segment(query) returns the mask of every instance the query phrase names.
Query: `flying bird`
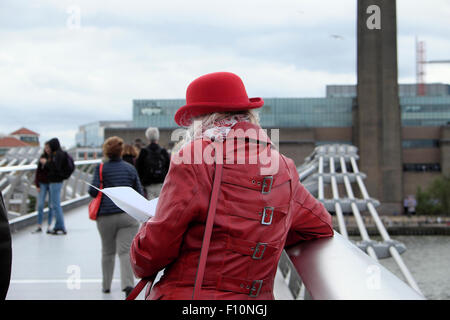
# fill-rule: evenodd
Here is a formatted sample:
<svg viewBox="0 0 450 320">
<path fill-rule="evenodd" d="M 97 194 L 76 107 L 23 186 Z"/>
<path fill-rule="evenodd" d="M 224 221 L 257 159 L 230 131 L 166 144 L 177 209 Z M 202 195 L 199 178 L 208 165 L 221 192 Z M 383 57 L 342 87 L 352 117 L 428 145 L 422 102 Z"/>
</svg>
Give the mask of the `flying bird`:
<svg viewBox="0 0 450 320">
<path fill-rule="evenodd" d="M 339 40 L 344 40 L 344 37 L 339 35 L 333 34 L 334 35 L 329 35 L 333 38 Z"/>
</svg>

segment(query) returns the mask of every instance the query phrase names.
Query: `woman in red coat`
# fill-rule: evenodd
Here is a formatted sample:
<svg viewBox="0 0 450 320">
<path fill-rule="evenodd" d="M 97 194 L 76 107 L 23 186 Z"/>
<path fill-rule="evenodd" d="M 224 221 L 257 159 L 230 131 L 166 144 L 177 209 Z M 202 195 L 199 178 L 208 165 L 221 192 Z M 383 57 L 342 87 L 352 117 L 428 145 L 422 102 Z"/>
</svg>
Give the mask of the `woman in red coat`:
<svg viewBox="0 0 450 320">
<path fill-rule="evenodd" d="M 184 138 L 179 144 L 179 150 L 173 153 L 169 171 L 161 191 L 155 216 L 143 225 L 132 243 L 130 255 L 133 268 L 137 278 L 153 277 L 164 268 L 164 274 L 146 299 L 192 299 L 212 190 L 216 165 L 211 159 L 223 164 L 215 216 L 199 299 L 273 299 L 273 285 L 279 259 L 283 249 L 306 240 L 333 236 L 331 217 L 322 204 L 313 197 L 301 184 L 294 162 L 281 154 L 274 148 L 270 139 L 260 127 L 257 114 L 252 110 L 263 106 L 262 98 L 248 98 L 244 85 L 239 77 L 231 73 L 220 72 L 202 76 L 191 83 L 187 90 L 187 104 L 176 111 L 175 120 L 179 125 L 187 127 Z"/>
</svg>

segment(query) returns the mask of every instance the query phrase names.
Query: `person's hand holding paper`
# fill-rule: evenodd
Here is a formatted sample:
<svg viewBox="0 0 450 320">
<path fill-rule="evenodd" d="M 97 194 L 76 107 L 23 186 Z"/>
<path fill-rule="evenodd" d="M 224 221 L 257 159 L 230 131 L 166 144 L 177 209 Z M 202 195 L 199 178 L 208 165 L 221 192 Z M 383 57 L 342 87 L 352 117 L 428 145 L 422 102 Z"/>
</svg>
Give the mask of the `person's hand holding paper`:
<svg viewBox="0 0 450 320">
<path fill-rule="evenodd" d="M 110 198 L 114 203 L 117 206 L 131 216 L 140 222 L 145 222 L 149 219 L 155 215 L 157 204 L 159 198 L 156 198 L 150 201 L 145 198 L 137 192 L 131 187 L 113 187 L 109 188 L 99 189 L 89 184 L 91 186 Z"/>
</svg>

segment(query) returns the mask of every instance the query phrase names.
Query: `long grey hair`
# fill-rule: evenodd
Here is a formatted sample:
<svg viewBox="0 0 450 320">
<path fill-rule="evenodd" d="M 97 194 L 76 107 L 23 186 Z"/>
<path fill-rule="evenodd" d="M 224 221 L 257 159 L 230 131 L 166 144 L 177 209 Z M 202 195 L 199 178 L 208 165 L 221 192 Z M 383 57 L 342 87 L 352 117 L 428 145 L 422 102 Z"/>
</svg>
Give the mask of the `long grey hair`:
<svg viewBox="0 0 450 320">
<path fill-rule="evenodd" d="M 192 123 L 186 128 L 184 130 L 179 136 L 181 135 L 181 139 L 174 147 L 172 151 L 174 153 L 176 153 L 183 148 L 183 146 L 196 139 L 204 137 L 203 136 L 204 131 L 214 127 L 216 123 L 222 120 L 233 117 L 235 115 L 242 115 L 251 123 L 258 125 L 260 125 L 260 121 L 258 112 L 253 109 L 248 110 L 235 112 L 227 112 L 219 113 L 219 112 L 203 115 L 192 119 Z"/>
</svg>

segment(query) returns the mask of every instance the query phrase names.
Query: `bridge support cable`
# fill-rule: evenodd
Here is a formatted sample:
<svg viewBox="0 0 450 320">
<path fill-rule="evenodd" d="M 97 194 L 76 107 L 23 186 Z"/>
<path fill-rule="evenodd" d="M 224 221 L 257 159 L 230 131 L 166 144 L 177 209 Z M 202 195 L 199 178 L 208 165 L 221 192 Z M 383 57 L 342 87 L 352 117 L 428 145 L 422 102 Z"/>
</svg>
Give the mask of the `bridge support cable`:
<svg viewBox="0 0 450 320">
<path fill-rule="evenodd" d="M 368 243 L 373 243 L 367 231 L 359 210 L 355 202 L 355 197 L 348 177 L 347 172 L 345 161 L 341 156 L 341 169 L 343 176 L 344 183 L 347 194 L 351 204 L 352 211 L 354 216 L 360 233 L 363 240 Z M 367 248 L 367 252 L 370 256 L 376 260 L 378 259 L 373 247 L 369 245 Z"/>
<path fill-rule="evenodd" d="M 397 249 L 394 245 L 389 245 L 389 252 L 396 262 L 402 273 L 409 285 L 413 288 L 418 292 L 422 294 L 422 293 L 415 280 L 408 269 L 400 255 Z M 370 213 L 376 225 L 379 232 L 385 243 L 391 243 L 393 242 L 389 235 L 376 210 L 372 203 L 368 202 L 367 206 Z M 369 195 L 365 186 L 361 178 L 357 175 L 357 183 L 360 189 L 364 199 L 369 200 Z M 354 172 L 359 174 L 359 169 L 357 165 L 356 161 L 352 156 L 351 160 L 351 164 Z"/>
<path fill-rule="evenodd" d="M 333 197 L 335 201 L 335 211 L 337 216 L 339 228 L 341 235 L 348 239 L 348 235 L 345 223 L 345 221 L 341 205 L 338 200 L 339 200 L 339 195 L 337 183 L 335 175 L 335 167 L 334 158 L 330 157 L 329 161 L 330 163 L 330 167 L 331 181 Z"/>
</svg>

